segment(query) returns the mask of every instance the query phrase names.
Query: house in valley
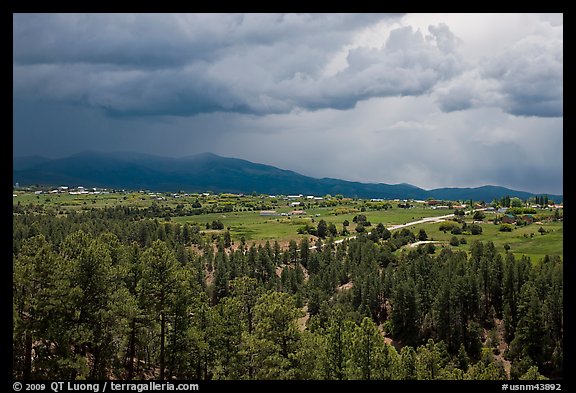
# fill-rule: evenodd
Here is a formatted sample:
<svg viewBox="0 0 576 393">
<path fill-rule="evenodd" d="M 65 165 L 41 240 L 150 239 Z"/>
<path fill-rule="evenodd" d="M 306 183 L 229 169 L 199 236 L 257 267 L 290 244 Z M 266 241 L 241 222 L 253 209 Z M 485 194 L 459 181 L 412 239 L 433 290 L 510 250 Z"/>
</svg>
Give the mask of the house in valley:
<svg viewBox="0 0 576 393">
<path fill-rule="evenodd" d="M 504 223 L 511 224 L 515 224 L 516 222 L 516 218 L 514 215 L 510 214 L 506 214 L 504 215 L 503 215 L 501 220 L 503 224 Z"/>
</svg>

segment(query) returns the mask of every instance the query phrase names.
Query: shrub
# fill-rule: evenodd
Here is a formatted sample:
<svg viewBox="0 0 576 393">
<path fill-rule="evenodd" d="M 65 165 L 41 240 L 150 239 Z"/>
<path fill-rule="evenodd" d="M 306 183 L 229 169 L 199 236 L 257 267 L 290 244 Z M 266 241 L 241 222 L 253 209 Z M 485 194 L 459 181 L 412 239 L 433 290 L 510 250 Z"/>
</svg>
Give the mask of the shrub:
<svg viewBox="0 0 576 393">
<path fill-rule="evenodd" d="M 440 224 L 439 230 L 443 231 L 445 234 L 447 231 L 451 231 L 457 226 L 452 222 L 442 222 L 444 223 Z"/>
<path fill-rule="evenodd" d="M 482 233 L 482 228 L 480 225 L 476 224 L 471 224 L 469 227 L 470 231 L 472 235 L 478 235 Z"/>
<path fill-rule="evenodd" d="M 455 235 L 459 235 L 462 234 L 462 228 L 458 226 L 455 226 L 451 231 L 451 233 Z"/>
</svg>

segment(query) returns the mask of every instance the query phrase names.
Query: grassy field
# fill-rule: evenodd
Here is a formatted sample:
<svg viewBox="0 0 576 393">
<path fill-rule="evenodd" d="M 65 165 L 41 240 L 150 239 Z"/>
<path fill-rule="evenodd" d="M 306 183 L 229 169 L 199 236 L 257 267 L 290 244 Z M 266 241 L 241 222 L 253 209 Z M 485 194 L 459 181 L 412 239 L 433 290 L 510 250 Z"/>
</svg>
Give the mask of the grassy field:
<svg viewBox="0 0 576 393">
<path fill-rule="evenodd" d="M 223 223 L 225 228 L 230 228 L 230 232 L 233 240 L 238 240 L 243 236 L 247 241 L 266 240 L 272 240 L 287 241 L 293 239 L 298 239 L 303 236 L 297 233 L 298 227 L 312 222 L 311 218 L 296 218 L 278 217 L 260 216 L 259 212 L 250 212 L 215 213 L 192 216 L 173 217 L 172 222 L 187 223 L 200 226 L 201 229 L 205 228 L 205 224 L 214 221 L 219 221 Z"/>
<path fill-rule="evenodd" d="M 373 226 L 367 228 L 368 232 L 380 222 L 387 226 L 410 223 L 426 217 L 434 217 L 450 214 L 454 210 L 432 209 L 421 203 L 413 203 L 414 207 L 409 209 L 400 208 L 397 201 L 388 201 L 389 209 L 371 210 L 369 202 L 360 200 L 318 201 L 311 202 L 302 197 L 303 207 L 294 207 L 290 205 L 292 201 L 281 197 L 273 198 L 266 196 L 211 195 L 193 194 L 176 197 L 169 193 L 127 192 L 75 195 L 65 193 L 37 195 L 33 193 L 17 191 L 12 203 L 26 205 L 32 203 L 50 208 L 62 214 L 72 210 L 80 211 L 84 209 L 112 207 L 117 205 L 144 208 L 154 205 L 174 209 L 179 205 L 189 206 L 197 200 L 208 210 L 226 205 L 234 207 L 232 212 L 177 216 L 171 217 L 171 221 L 182 224 L 187 223 L 198 225 L 205 233 L 220 232 L 206 229 L 206 224 L 216 220 L 222 222 L 225 229 L 229 229 L 233 240 L 237 242 L 242 238 L 249 242 L 261 243 L 275 240 L 284 245 L 291 240 L 299 240 L 306 235 L 298 234 L 298 228 L 308 225 L 316 227 L 319 220 L 324 220 L 328 223 L 334 223 L 339 233 L 343 228 L 343 221 L 348 220 L 350 236 L 356 234 L 353 220 L 356 215 L 364 214 Z M 541 259 L 546 255 L 563 255 L 563 222 L 546 221 L 522 227 L 514 227 L 512 232 L 499 232 L 500 227 L 486 220 L 493 218 L 493 214 L 487 213 L 485 222 L 481 224 L 483 231 L 480 235 L 456 235 L 457 239 L 465 238 L 467 243 L 459 245 L 458 249 L 469 250 L 473 240 L 492 241 L 500 252 L 504 252 L 505 243 L 510 246 L 509 252 L 513 252 L 517 256 L 526 255 L 535 260 Z M 439 230 L 440 223 L 424 223 L 408 226 L 410 230 L 417 234 L 420 229 L 425 229 L 429 240 L 438 241 L 437 247 L 450 247 L 449 242 L 454 235 L 449 232 L 445 233 Z M 277 216 L 260 216 L 260 205 L 277 212 Z M 301 216 L 280 215 L 299 209 L 305 210 L 305 214 Z M 542 235 L 537 231 L 541 226 L 547 232 Z M 552 215 L 552 211 L 543 211 L 539 214 Z M 467 217 L 467 222 L 471 224 L 471 219 Z M 344 238 L 340 235 L 336 240 Z"/>
<path fill-rule="evenodd" d="M 546 255 L 554 255 L 563 256 L 563 222 L 544 222 L 540 224 L 534 223 L 527 226 L 519 227 L 514 226 L 512 232 L 503 232 L 499 231 L 500 225 L 494 225 L 492 222 L 480 224 L 482 228 L 482 234 L 478 235 L 454 235 L 449 232 L 445 233 L 439 230 L 440 223 L 418 224 L 408 228 L 417 233 L 421 228 L 425 230 L 428 236 L 429 240 L 440 241 L 439 246 L 451 247 L 469 251 L 473 241 L 477 240 L 482 241 L 492 241 L 499 252 L 505 252 L 504 244 L 508 244 L 510 247 L 509 252 L 513 252 L 517 258 L 524 254 L 529 257 L 534 261 L 541 259 Z M 455 247 L 449 245 L 450 239 L 454 236 L 466 239 L 466 243 Z M 543 227 L 547 231 L 543 235 L 538 232 L 539 227 Z"/>
<path fill-rule="evenodd" d="M 433 210 L 429 208 L 420 208 L 406 209 L 394 208 L 386 210 L 361 212 L 360 211 L 344 214 L 335 214 L 333 207 L 306 209 L 306 215 L 300 216 L 261 216 L 259 211 L 206 214 L 198 216 L 185 216 L 172 218 L 174 222 L 195 224 L 204 227 L 206 223 L 218 220 L 224 224 L 225 228 L 229 228 L 233 239 L 238 240 L 243 236 L 247 241 L 270 240 L 288 241 L 292 239 L 298 239 L 303 236 L 297 233 L 298 228 L 308 224 L 316 227 L 319 220 L 324 220 L 328 223 L 334 223 L 339 233 L 343 228 L 343 223 L 346 219 L 350 224 L 348 228 L 353 235 L 356 224 L 352 221 L 357 214 L 364 214 L 374 226 L 381 222 L 385 225 L 401 224 L 427 217 L 444 215 L 451 212 L 444 210 Z M 282 208 L 275 210 L 279 213 L 288 212 L 293 209 Z"/>
<path fill-rule="evenodd" d="M 468 251 L 475 240 L 484 241 L 492 241 L 499 252 L 505 252 L 504 245 L 508 244 L 512 253 L 517 257 L 525 255 L 536 261 L 547 255 L 556 255 L 563 256 L 563 222 L 544 222 L 540 224 L 535 223 L 522 227 L 513 227 L 512 232 L 500 232 L 500 225 L 494 225 L 491 221 L 480 224 L 483 230 L 481 235 L 472 235 L 468 234 L 456 235 L 439 231 L 440 223 L 427 223 L 412 225 L 407 228 L 417 234 L 420 229 L 424 229 L 428 236 L 429 240 L 439 241 L 438 247 L 450 247 L 449 242 L 453 236 L 466 239 L 466 243 L 456 248 Z M 220 220 L 226 228 L 230 228 L 232 239 L 238 241 L 242 236 L 247 241 L 259 243 L 267 240 L 271 241 L 278 240 L 281 244 L 293 239 L 298 240 L 305 235 L 297 234 L 297 229 L 306 224 L 315 225 L 321 218 L 330 223 L 334 223 L 339 231 L 342 229 L 342 223 L 345 219 L 350 222 L 349 231 L 353 236 L 355 225 L 352 221 L 355 214 L 334 215 L 329 208 L 310 210 L 311 215 L 303 217 L 276 217 L 260 216 L 258 212 L 246 212 L 222 214 L 210 214 L 198 216 L 176 217 L 173 221 L 183 223 L 188 222 L 204 228 L 206 223 L 215 220 Z M 381 222 L 387 226 L 415 221 L 421 218 L 448 214 L 446 210 L 434 210 L 421 208 L 409 209 L 400 209 L 394 208 L 387 211 L 362 212 L 374 226 Z M 546 233 L 542 235 L 537 231 L 541 227 L 545 229 Z M 336 240 L 343 238 L 339 236 Z"/>
<path fill-rule="evenodd" d="M 30 203 L 39 204 L 59 210 L 67 211 L 72 210 L 80 210 L 84 207 L 89 208 L 95 207 L 96 208 L 111 207 L 119 204 L 123 204 L 138 207 L 147 207 L 152 204 L 152 200 L 148 198 L 143 200 L 135 195 L 110 193 L 111 194 L 83 195 L 73 195 L 64 193 L 60 194 L 44 194 L 38 195 L 25 193 L 13 198 L 13 204 L 20 203 L 26 205 Z"/>
</svg>

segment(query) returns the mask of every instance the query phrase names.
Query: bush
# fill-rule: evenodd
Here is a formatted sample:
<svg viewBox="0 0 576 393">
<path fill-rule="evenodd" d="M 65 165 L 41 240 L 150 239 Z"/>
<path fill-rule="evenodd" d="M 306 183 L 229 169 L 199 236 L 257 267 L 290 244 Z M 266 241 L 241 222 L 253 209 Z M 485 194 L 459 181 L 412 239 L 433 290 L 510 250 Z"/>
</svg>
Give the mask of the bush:
<svg viewBox="0 0 576 393">
<path fill-rule="evenodd" d="M 450 241 L 450 245 L 454 246 L 456 247 L 460 245 L 460 242 L 456 236 L 453 236 Z"/>
<path fill-rule="evenodd" d="M 393 325 L 391 320 L 389 319 L 382 324 L 382 327 L 385 334 L 389 335 L 393 330 Z"/>
<path fill-rule="evenodd" d="M 353 220 L 354 223 L 361 224 L 366 227 L 367 225 L 368 227 L 372 225 L 367 219 L 365 215 L 364 215 L 361 214 L 354 217 Z"/>
<path fill-rule="evenodd" d="M 214 220 L 211 225 L 211 229 L 216 230 L 220 230 L 224 229 L 224 227 L 223 223 L 219 220 Z"/>
<path fill-rule="evenodd" d="M 499 231 L 504 232 L 511 232 L 513 228 L 510 224 L 502 224 L 500 227 Z"/>
<path fill-rule="evenodd" d="M 508 209 L 507 213 L 515 215 L 526 214 L 535 214 L 537 213 L 536 209 L 532 208 L 522 207 L 513 207 Z"/>
<path fill-rule="evenodd" d="M 452 231 L 456 226 L 453 222 L 444 222 L 439 226 L 439 230 L 444 232 L 445 233 L 448 231 Z"/>
<path fill-rule="evenodd" d="M 462 228 L 458 226 L 455 226 L 451 231 L 451 233 L 455 235 L 459 235 L 462 234 Z"/>
<path fill-rule="evenodd" d="M 482 233 L 482 228 L 480 225 L 476 224 L 471 224 L 469 227 L 470 231 L 472 235 L 478 235 Z"/>
<path fill-rule="evenodd" d="M 476 211 L 474 214 L 473 219 L 476 220 L 480 221 L 484 220 L 485 216 L 485 214 L 481 211 Z"/>
</svg>

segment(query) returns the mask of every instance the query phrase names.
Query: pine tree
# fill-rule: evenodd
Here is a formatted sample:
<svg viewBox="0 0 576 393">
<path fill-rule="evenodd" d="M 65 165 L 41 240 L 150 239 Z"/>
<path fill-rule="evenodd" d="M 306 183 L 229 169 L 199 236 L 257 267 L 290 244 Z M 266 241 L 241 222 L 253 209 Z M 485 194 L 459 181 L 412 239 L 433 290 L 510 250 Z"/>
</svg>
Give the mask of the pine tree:
<svg viewBox="0 0 576 393">
<path fill-rule="evenodd" d="M 522 288 L 519 309 L 520 319 L 516 328 L 516 332 L 514 340 L 510 343 L 510 353 L 513 358 L 527 356 L 531 358 L 538 365 L 542 365 L 544 360 L 545 348 L 547 345 L 547 337 L 542 316 L 542 306 L 537 292 L 531 283 L 527 282 Z"/>
<path fill-rule="evenodd" d="M 392 336 L 402 338 L 409 346 L 416 342 L 418 335 L 418 329 L 419 307 L 415 284 L 411 277 L 407 280 L 402 280 L 396 284 L 391 301 L 393 306 L 391 316 L 393 327 Z"/>
<path fill-rule="evenodd" d="M 326 348 L 327 352 L 326 375 L 326 379 L 330 379 L 343 380 L 345 376 L 345 370 L 347 359 L 347 351 L 349 336 L 350 325 L 345 322 L 343 313 L 340 308 L 336 308 L 329 319 L 326 329 Z"/>
<path fill-rule="evenodd" d="M 241 379 L 246 371 L 246 366 L 240 353 L 239 354 L 243 335 L 247 332 L 247 328 L 242 319 L 242 304 L 240 300 L 234 297 L 226 297 L 218 304 L 217 308 L 219 325 L 218 329 L 219 335 L 214 339 L 217 345 L 215 349 L 217 353 L 215 354 L 216 362 L 214 377 L 216 379 Z"/>
<path fill-rule="evenodd" d="M 346 373 L 349 379 L 361 379 L 365 380 L 376 379 L 390 379 L 397 360 L 397 355 L 394 349 L 384 343 L 383 337 L 379 332 L 373 321 L 369 317 L 364 317 L 360 325 L 356 325 L 350 335 L 350 340 L 351 344 L 349 348 L 350 352 Z"/>
<path fill-rule="evenodd" d="M 258 282 L 253 278 L 245 276 L 243 277 L 238 277 L 230 282 L 231 292 L 232 296 L 240 301 L 242 309 L 242 316 L 246 324 L 246 329 L 249 334 L 252 334 L 254 325 L 254 308 L 261 292 L 261 288 L 258 286 Z"/>
<path fill-rule="evenodd" d="M 324 378 L 324 366 L 327 362 L 326 351 L 326 336 L 306 330 L 301 335 L 300 344 L 292 358 L 296 365 L 294 377 L 299 380 L 318 380 Z"/>
<path fill-rule="evenodd" d="M 99 237 L 93 240 L 86 234 L 82 232 L 76 232 L 67 237 L 62 248 L 62 255 L 68 261 L 70 268 L 70 278 L 73 308 L 76 312 L 72 323 L 74 334 L 73 339 L 76 355 L 86 358 L 91 357 L 89 375 L 84 377 L 101 379 L 106 377 L 109 368 L 120 348 L 113 347 L 114 337 L 123 337 L 128 329 L 128 318 L 136 307 L 135 301 L 126 288 L 116 267 L 112 265 L 112 259 L 110 245 L 111 238 Z"/>
<path fill-rule="evenodd" d="M 159 379 L 164 380 L 166 360 L 165 347 L 167 321 L 170 316 L 170 305 L 174 300 L 175 290 L 177 283 L 177 274 L 178 264 L 173 254 L 168 248 L 165 242 L 156 239 L 151 248 L 145 250 L 142 256 L 143 266 L 143 275 L 141 283 L 141 290 L 148 301 L 148 309 L 155 320 L 156 318 L 160 325 L 160 342 L 159 365 L 160 370 Z"/>
<path fill-rule="evenodd" d="M 393 379 L 406 380 L 415 380 L 417 377 L 417 357 L 416 352 L 412 346 L 404 346 L 401 350 L 399 356 L 399 360 L 397 364 L 396 371 L 394 372 Z"/>
<path fill-rule="evenodd" d="M 305 268 L 308 268 L 309 250 L 309 242 L 307 237 L 303 237 L 301 240 L 300 245 L 300 260 L 302 264 Z"/>
<path fill-rule="evenodd" d="M 282 292 L 270 291 L 262 294 L 254 308 L 255 321 L 254 328 L 255 337 L 258 343 L 257 354 L 259 361 L 257 376 L 263 379 L 295 378 L 293 360 L 300 344 L 300 332 L 295 320 L 301 316 L 300 310 L 296 308 L 294 297 Z"/>
<path fill-rule="evenodd" d="M 47 361 L 47 357 L 38 356 L 33 361 L 32 352 L 43 353 L 49 352 L 49 346 L 45 349 L 39 348 L 37 343 L 45 342 L 50 339 L 50 331 L 59 327 L 53 324 L 59 319 L 56 313 L 64 304 L 59 303 L 64 299 L 58 297 L 60 290 L 66 283 L 62 281 L 60 260 L 42 234 L 23 240 L 18 257 L 14 258 L 13 267 L 13 306 L 14 310 L 13 345 L 13 372 L 15 378 L 28 380 L 35 377 L 55 378 L 56 374 L 50 372 L 50 368 L 55 369 L 55 364 Z"/>
</svg>

